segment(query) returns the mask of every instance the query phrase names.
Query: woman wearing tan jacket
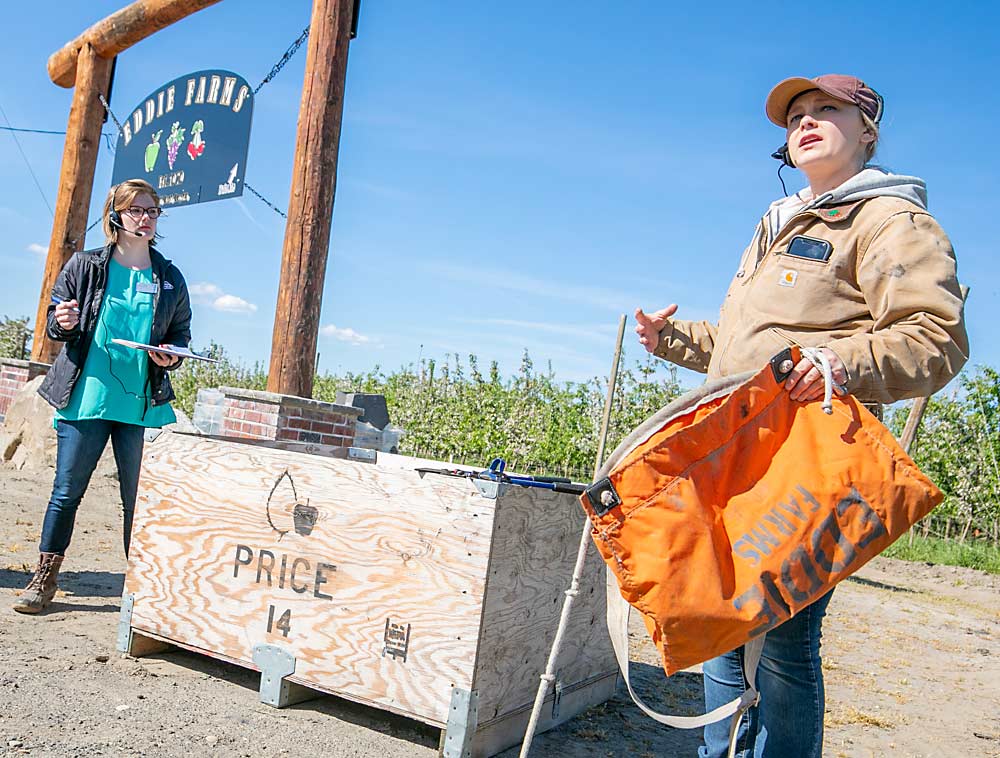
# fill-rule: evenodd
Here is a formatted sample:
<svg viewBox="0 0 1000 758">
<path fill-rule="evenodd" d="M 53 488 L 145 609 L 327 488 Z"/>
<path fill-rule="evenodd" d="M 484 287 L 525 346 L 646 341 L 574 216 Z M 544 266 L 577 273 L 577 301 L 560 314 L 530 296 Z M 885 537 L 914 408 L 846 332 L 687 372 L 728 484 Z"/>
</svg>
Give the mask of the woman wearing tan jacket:
<svg viewBox="0 0 1000 758">
<path fill-rule="evenodd" d="M 854 76 L 826 75 L 811 79 L 796 77 L 778 83 L 766 100 L 768 118 L 786 130 L 785 162 L 804 172 L 810 186 L 771 204 L 744 253 L 722 305 L 718 324 L 674 319 L 676 304 L 649 315 L 636 310 L 638 339 L 645 349 L 668 361 L 716 377 L 757 370 L 789 344 L 820 348 L 831 362 L 834 381 L 870 407 L 933 393 L 957 375 L 969 356 L 954 252 L 946 235 L 927 210 L 924 181 L 866 166 L 875 153 L 883 104 L 881 96 Z M 762 703 L 742 722 L 738 756 L 810 756 L 822 755 L 824 695 L 819 649 L 822 619 L 830 599 L 828 594 L 768 634 L 757 678 Z M 744 688 L 741 649 L 703 665 L 707 710 L 736 698 Z M 811 362 L 803 358 L 785 384 L 792 400 L 811 403 L 823 395 L 823 378 Z M 729 741 L 725 723 L 707 726 L 701 758 L 726 755 Z"/>
</svg>

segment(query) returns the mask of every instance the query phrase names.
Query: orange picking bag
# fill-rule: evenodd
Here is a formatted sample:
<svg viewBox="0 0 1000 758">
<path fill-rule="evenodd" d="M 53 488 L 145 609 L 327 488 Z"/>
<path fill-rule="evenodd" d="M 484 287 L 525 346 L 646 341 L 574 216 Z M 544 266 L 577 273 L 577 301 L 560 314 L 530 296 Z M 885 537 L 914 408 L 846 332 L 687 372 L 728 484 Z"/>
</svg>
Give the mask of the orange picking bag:
<svg viewBox="0 0 1000 758">
<path fill-rule="evenodd" d="M 619 592 L 609 591 L 609 622 L 621 632 L 620 608 L 612 608 L 617 593 L 642 614 L 668 675 L 732 650 L 765 633 L 816 600 L 887 547 L 942 500 L 942 494 L 905 453 L 887 429 L 851 395 L 835 398 L 829 416 L 818 402 L 792 402 L 781 384 L 798 358 L 798 349 L 781 353 L 759 372 L 712 381 L 672 402 L 636 429 L 612 454 L 581 500 L 591 522 L 593 540 L 608 566 Z M 627 643 L 623 671 L 627 682 Z"/>
</svg>

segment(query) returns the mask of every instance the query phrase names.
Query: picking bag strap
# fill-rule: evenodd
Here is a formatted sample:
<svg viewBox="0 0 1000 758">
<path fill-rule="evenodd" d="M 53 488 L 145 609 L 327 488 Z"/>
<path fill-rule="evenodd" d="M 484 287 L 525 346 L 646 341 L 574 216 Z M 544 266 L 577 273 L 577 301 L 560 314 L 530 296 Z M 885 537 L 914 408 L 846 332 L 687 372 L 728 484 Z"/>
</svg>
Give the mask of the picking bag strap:
<svg viewBox="0 0 1000 758">
<path fill-rule="evenodd" d="M 755 687 L 757 670 L 763 648 L 765 636 L 761 635 L 746 643 L 743 665 L 744 673 L 748 687 L 741 696 L 700 716 L 685 716 L 662 714 L 649 707 L 641 700 L 632 687 L 629 672 L 628 627 L 632 608 L 619 593 L 617 580 L 612 572 L 606 567 L 607 601 L 607 617 L 609 634 L 622 677 L 633 701 L 646 715 L 660 723 L 674 728 L 687 729 L 698 729 L 731 716 L 729 758 L 734 758 L 736 750 L 736 740 L 740 723 L 745 712 L 759 702 L 759 693 Z"/>
</svg>

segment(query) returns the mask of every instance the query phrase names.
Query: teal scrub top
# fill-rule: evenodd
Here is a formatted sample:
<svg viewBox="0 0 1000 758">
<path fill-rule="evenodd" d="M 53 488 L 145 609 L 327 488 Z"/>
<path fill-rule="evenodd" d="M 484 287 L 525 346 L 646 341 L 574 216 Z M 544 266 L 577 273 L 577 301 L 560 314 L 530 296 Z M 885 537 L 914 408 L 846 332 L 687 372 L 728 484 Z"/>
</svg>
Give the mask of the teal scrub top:
<svg viewBox="0 0 1000 758">
<path fill-rule="evenodd" d="M 136 270 L 124 267 L 113 259 L 109 262 L 107 284 L 92 341 L 82 372 L 75 385 L 68 406 L 55 412 L 55 421 L 101 419 L 148 427 L 158 427 L 174 422 L 177 418 L 169 404 L 152 406 L 147 385 L 148 361 L 147 352 L 112 343 L 114 337 L 148 344 L 152 329 L 154 288 L 151 268 Z"/>
</svg>

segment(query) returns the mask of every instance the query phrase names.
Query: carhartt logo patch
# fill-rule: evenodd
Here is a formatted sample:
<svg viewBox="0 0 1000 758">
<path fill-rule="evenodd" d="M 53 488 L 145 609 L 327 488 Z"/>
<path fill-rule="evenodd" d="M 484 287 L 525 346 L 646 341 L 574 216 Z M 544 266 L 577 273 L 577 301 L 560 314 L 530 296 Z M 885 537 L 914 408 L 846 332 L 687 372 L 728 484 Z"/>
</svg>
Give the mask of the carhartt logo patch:
<svg viewBox="0 0 1000 758">
<path fill-rule="evenodd" d="M 778 282 L 780 286 L 790 287 L 794 287 L 796 283 L 799 271 L 787 269 L 782 271 L 781 275 Z"/>
</svg>

